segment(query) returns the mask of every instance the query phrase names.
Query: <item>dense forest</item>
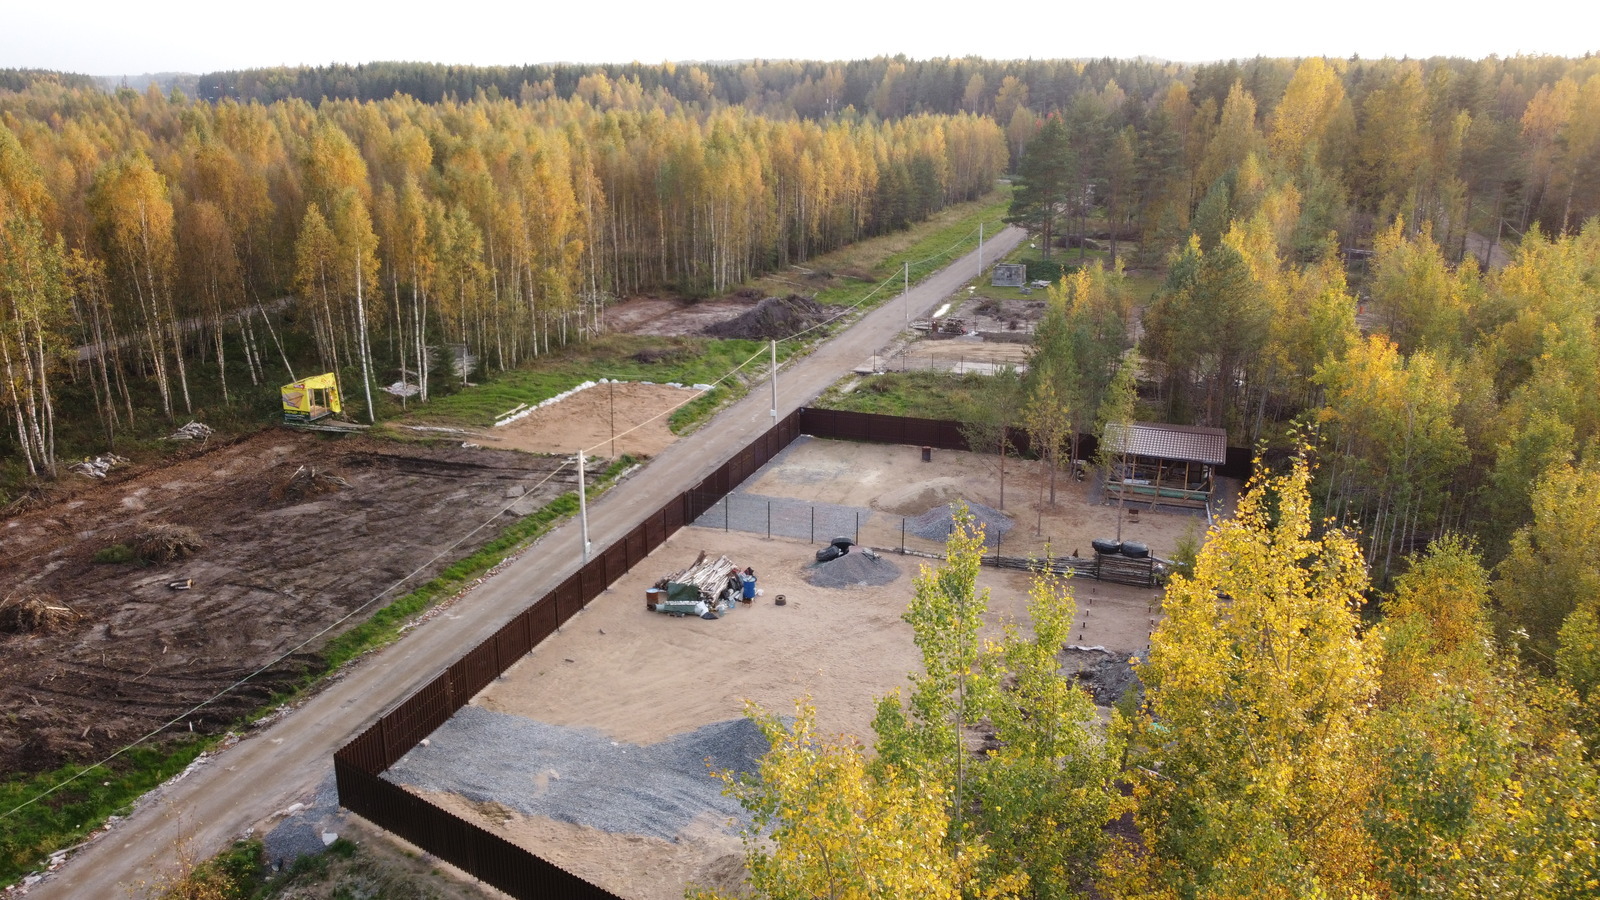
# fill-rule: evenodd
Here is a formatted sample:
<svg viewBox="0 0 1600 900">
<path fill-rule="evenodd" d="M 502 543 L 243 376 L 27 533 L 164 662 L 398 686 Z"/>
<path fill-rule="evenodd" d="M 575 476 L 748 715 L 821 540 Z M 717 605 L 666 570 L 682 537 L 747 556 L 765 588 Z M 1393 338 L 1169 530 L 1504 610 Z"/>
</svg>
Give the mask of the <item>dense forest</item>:
<svg viewBox="0 0 1600 900">
<path fill-rule="evenodd" d="M 137 415 L 132 382 L 153 384 L 162 415 L 193 409 L 193 378 L 218 386 L 224 403 L 240 378 L 259 384 L 272 360 L 293 371 L 283 345 L 293 338 L 312 342 L 319 368 L 356 371 L 370 391 L 373 369 L 414 382 L 428 399 L 431 345 L 464 344 L 489 369 L 503 369 L 595 330 L 601 305 L 619 295 L 666 288 L 691 297 L 726 291 L 753 276 L 882 231 L 902 228 L 951 202 L 988 194 L 1007 163 L 1003 132 L 990 120 L 970 114 L 908 117 L 889 122 L 775 120 L 739 109 L 598 108 L 580 99 L 522 102 L 484 98 L 428 105 L 404 96 L 372 102 L 209 103 L 124 90 L 111 95 L 44 79 L 19 92 L 0 92 L 0 260 L 12 446 L 32 473 L 55 470 L 53 384 L 63 377 L 91 381 L 105 434 Z M 73 347 L 103 347 L 72 366 Z M 296 300 L 286 312 L 276 299 L 288 293 Z"/>
</svg>

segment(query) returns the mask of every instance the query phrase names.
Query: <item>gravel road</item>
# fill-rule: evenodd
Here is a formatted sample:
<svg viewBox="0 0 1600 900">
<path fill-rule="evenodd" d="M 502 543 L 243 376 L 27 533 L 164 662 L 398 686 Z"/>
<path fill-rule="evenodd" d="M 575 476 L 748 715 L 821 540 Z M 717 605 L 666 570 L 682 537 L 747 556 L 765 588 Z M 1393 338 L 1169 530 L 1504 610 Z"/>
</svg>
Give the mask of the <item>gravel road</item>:
<svg viewBox="0 0 1600 900">
<path fill-rule="evenodd" d="M 413 629 L 405 639 L 346 672 L 299 708 L 177 783 L 152 793 L 116 828 L 76 854 L 70 862 L 29 894 L 37 898 L 122 897 L 123 885 L 152 880 L 173 863 L 173 848 L 186 839 L 194 853 L 210 856 L 277 810 L 311 797 L 332 768 L 331 753 L 504 624 L 574 571 L 583 555 L 580 525 L 574 520 L 553 531 L 529 552 L 426 626 Z M 645 514 L 705 477 L 772 424 L 770 390 L 758 387 L 690 436 L 676 443 L 649 464 L 646 477 L 631 477 L 589 507 L 591 547 L 598 552 L 626 534 Z M 922 282 L 903 300 L 893 300 L 779 373 L 778 415 L 786 415 L 816 397 L 836 379 L 887 344 L 901 330 L 905 317 L 923 317 L 978 271 L 976 251 Z M 984 260 L 999 259 L 1024 237 L 1022 229 L 1008 228 L 985 243 Z"/>
</svg>

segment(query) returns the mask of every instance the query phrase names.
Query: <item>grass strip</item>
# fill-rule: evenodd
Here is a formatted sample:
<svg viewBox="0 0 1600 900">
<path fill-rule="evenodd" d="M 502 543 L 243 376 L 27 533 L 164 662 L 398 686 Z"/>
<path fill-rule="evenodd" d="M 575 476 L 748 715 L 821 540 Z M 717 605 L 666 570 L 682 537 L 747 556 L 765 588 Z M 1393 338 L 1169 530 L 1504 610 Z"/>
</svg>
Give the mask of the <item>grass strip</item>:
<svg viewBox="0 0 1600 900">
<path fill-rule="evenodd" d="M 203 752 L 217 745 L 225 735 L 193 735 L 133 748 L 107 763 L 84 772 L 82 765 L 69 765 L 49 772 L 0 780 L 0 812 L 8 811 L 76 775 L 70 784 L 0 821 L 0 886 L 9 885 L 40 866 L 50 853 L 81 841 L 113 815 L 125 815 L 135 800 L 181 771 Z M 455 595 L 472 581 L 578 510 L 577 494 L 570 491 L 521 519 L 475 552 L 455 562 L 421 586 L 375 612 L 370 618 L 330 640 L 319 655 L 319 662 L 307 671 L 290 691 L 276 695 L 243 722 L 252 721 L 304 695 L 346 663 L 367 652 L 388 645 L 401 637 L 405 623 L 434 605 Z M 590 489 L 591 498 L 613 484 L 619 475 L 637 462 L 626 455 L 610 463 Z"/>
<path fill-rule="evenodd" d="M 908 371 L 865 376 L 851 386 L 849 380 L 828 390 L 817 401 L 817 407 L 846 411 L 934 419 L 957 420 L 976 402 L 975 397 L 990 376 L 972 373 L 958 375 L 942 371 Z M 841 392 L 841 386 L 848 386 L 848 392 Z"/>
</svg>

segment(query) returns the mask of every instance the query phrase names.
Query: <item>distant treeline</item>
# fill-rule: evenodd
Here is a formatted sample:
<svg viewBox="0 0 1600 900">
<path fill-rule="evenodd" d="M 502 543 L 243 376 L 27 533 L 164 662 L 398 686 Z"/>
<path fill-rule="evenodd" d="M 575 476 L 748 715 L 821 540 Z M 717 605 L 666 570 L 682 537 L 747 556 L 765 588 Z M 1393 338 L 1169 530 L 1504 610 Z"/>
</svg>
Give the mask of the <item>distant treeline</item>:
<svg viewBox="0 0 1600 900">
<path fill-rule="evenodd" d="M 1600 210 L 1600 128 L 1599 59 L 1547 57 L 1325 60 L 1316 82 L 1293 83 L 1305 60 L 1266 57 L 1195 65 L 1143 60 L 986 60 L 974 58 L 913 60 L 901 56 L 849 61 L 758 61 L 718 64 L 547 65 L 480 67 L 391 62 L 209 73 L 198 80 L 201 98 L 269 102 L 291 99 L 377 100 L 403 94 L 431 104 L 448 98 L 579 99 L 598 108 L 714 109 L 733 104 L 770 118 L 893 120 L 907 115 L 968 113 L 990 117 L 1007 131 L 1014 165 L 1046 115 L 1060 112 L 1074 126 L 1085 171 L 1117 166 L 1114 136 L 1125 129 L 1138 172 L 1141 209 L 1123 197 L 1122 209 L 1149 239 L 1165 219 L 1166 239 L 1188 230 L 1190 215 L 1222 177 L 1249 153 L 1247 125 L 1264 139 L 1275 127 L 1282 137 L 1271 148 L 1285 165 L 1300 166 L 1289 154 L 1307 154 L 1322 227 L 1366 245 L 1391 217 L 1403 213 L 1416 225 L 1427 220 L 1460 257 L 1470 230 L 1520 233 L 1536 222 L 1548 233 L 1568 230 Z M 1294 123 L 1278 110 L 1287 101 Z"/>
<path fill-rule="evenodd" d="M 0 90 L 16 92 L 24 90 L 36 83 L 49 83 L 75 88 L 95 87 L 99 82 L 92 76 L 38 69 L 0 68 Z"/>
</svg>

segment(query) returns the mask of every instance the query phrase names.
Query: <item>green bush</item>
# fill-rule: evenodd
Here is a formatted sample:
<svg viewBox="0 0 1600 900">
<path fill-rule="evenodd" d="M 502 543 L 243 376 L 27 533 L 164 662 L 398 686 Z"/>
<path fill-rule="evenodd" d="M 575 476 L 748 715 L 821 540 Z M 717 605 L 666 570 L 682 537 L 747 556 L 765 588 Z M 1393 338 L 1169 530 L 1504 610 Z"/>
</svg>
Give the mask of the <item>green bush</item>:
<svg viewBox="0 0 1600 900">
<path fill-rule="evenodd" d="M 106 564 L 121 564 L 135 561 L 136 555 L 128 545 L 121 543 L 117 543 L 96 551 L 93 557 L 94 562 Z"/>
</svg>

